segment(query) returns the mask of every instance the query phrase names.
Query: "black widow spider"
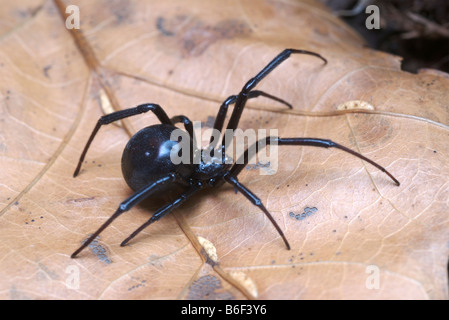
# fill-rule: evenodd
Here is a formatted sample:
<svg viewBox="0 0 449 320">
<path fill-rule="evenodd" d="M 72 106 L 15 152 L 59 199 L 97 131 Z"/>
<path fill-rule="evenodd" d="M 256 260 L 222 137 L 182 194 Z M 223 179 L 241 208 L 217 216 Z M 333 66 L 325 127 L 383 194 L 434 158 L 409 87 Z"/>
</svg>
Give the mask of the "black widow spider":
<svg viewBox="0 0 449 320">
<path fill-rule="evenodd" d="M 191 148 L 194 148 L 192 122 L 186 117 L 182 115 L 176 116 L 170 119 L 162 108 L 156 104 L 143 104 L 136 107 L 119 111 L 100 117 L 80 157 L 78 164 L 74 173 L 75 178 L 78 174 L 87 151 L 92 141 L 102 125 L 106 125 L 118 120 L 150 111 L 156 115 L 161 124 L 149 126 L 136 133 L 128 142 L 123 152 L 122 159 L 122 171 L 126 182 L 134 192 L 129 198 L 122 202 L 114 214 L 71 255 L 73 259 L 100 234 L 108 225 L 124 212 L 130 209 L 146 198 L 167 193 L 176 190 L 177 194 L 176 198 L 156 211 L 150 219 L 137 229 L 120 244 L 124 246 L 142 230 L 179 206 L 199 190 L 209 187 L 217 187 L 227 182 L 263 211 L 281 236 L 287 248 L 291 248 L 280 227 L 256 195 L 238 181 L 237 176 L 247 164 L 249 160 L 248 148 L 239 160 L 234 164 L 226 163 L 225 158 L 226 145 L 224 136 L 220 147 L 223 156 L 221 162 L 207 162 L 174 164 L 170 157 L 170 150 L 179 142 L 171 140 L 171 133 L 177 129 L 175 123 L 183 123 L 186 131 L 183 131 L 191 142 Z M 222 104 L 215 119 L 214 128 L 221 133 L 229 105 L 236 104 L 226 128 L 233 132 L 237 127 L 247 100 L 261 96 L 280 102 L 291 108 L 290 104 L 281 99 L 259 90 L 253 90 L 259 82 L 292 54 L 307 54 L 317 57 L 327 64 L 327 60 L 317 53 L 304 50 L 286 49 L 277 56 L 263 69 L 245 84 L 239 94 L 228 97 Z M 334 147 L 365 160 L 385 173 L 399 186 L 399 181 L 380 165 L 360 154 L 330 140 L 311 138 L 281 138 L 272 136 L 258 141 L 255 145 L 275 143 L 279 145 L 311 146 L 327 148 Z M 212 137 L 209 147 L 192 153 L 203 155 L 204 150 L 215 150 L 217 142 L 212 143 Z M 256 147 L 256 153 L 261 149 Z"/>
</svg>

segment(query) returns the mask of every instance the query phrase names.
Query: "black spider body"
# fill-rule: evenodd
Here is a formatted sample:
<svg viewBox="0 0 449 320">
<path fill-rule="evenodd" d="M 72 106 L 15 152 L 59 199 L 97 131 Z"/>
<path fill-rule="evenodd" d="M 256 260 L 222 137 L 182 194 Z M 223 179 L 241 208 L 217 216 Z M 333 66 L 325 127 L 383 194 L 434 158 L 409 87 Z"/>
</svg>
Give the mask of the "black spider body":
<svg viewBox="0 0 449 320">
<path fill-rule="evenodd" d="M 180 130 L 176 126 L 163 124 L 159 124 L 144 128 L 131 137 L 123 151 L 121 163 L 122 172 L 125 180 L 130 188 L 134 191 L 139 191 L 152 182 L 157 180 L 170 173 L 174 173 L 180 178 L 171 184 L 166 184 L 153 194 L 154 196 L 167 194 L 178 193 L 187 190 L 190 186 L 195 185 L 199 188 L 208 187 L 215 187 L 218 182 L 222 182 L 221 178 L 225 172 L 229 170 L 232 164 L 220 162 L 218 158 L 214 158 L 209 155 L 202 154 L 209 150 L 197 150 L 198 163 L 182 162 L 175 165 L 170 157 L 171 152 L 175 152 L 180 149 L 178 148 L 179 141 L 171 140 L 171 134 L 176 130 Z M 191 140 L 191 137 L 185 132 L 183 139 Z M 177 187 L 175 193 L 172 189 Z M 210 160 L 205 163 L 204 159 Z"/>
<path fill-rule="evenodd" d="M 127 143 L 122 156 L 122 170 L 125 181 L 134 192 L 129 198 L 122 202 L 114 214 L 71 255 L 72 259 L 86 247 L 116 218 L 146 198 L 164 195 L 172 195 L 171 199 L 153 214 L 151 218 L 121 243 L 122 247 L 145 228 L 179 206 L 194 194 L 205 188 L 214 188 L 226 183 L 230 184 L 253 204 L 263 211 L 281 236 L 287 248 L 291 248 L 282 230 L 257 196 L 239 182 L 237 176 L 248 163 L 253 145 L 246 150 L 241 161 L 232 164 L 226 156 L 226 145 L 224 136 L 221 144 L 211 139 L 210 145 L 199 151 L 195 145 L 192 122 L 185 116 L 181 115 L 170 118 L 158 104 L 143 104 L 136 107 L 115 112 L 101 117 L 98 121 L 80 157 L 74 176 L 78 175 L 88 149 L 100 127 L 118 120 L 150 111 L 156 115 L 161 124 L 152 125 L 137 132 Z M 318 54 L 306 50 L 286 49 L 277 56 L 254 77 L 245 84 L 239 94 L 228 97 L 219 108 L 214 125 L 214 130 L 222 131 L 229 105 L 235 105 L 225 130 L 236 130 L 247 100 L 262 96 L 273 100 L 292 108 L 290 104 L 281 99 L 259 90 L 253 90 L 259 82 L 292 54 L 306 54 L 314 56 L 326 62 L 328 61 Z M 399 186 L 399 182 L 389 172 L 375 162 L 352 150 L 330 140 L 315 138 L 290 138 L 268 137 L 256 143 L 256 154 L 261 141 L 266 145 L 274 143 L 280 146 L 312 146 L 326 148 L 337 148 L 358 157 L 382 170 Z M 189 156 L 183 157 L 189 161 L 175 162 L 171 156 L 173 152 L 180 154 L 189 149 Z M 183 123 L 185 131 L 175 127 L 176 123 Z M 180 148 L 181 141 L 187 142 L 188 148 Z M 179 134 L 177 139 L 171 139 L 175 131 Z"/>
<path fill-rule="evenodd" d="M 176 183 L 184 189 L 189 186 L 186 183 L 191 177 L 194 172 L 194 165 L 189 163 L 183 163 L 175 164 L 171 161 L 170 154 L 173 148 L 177 148 L 178 142 L 170 140 L 172 132 L 178 128 L 172 125 L 162 124 L 157 124 L 143 129 L 136 133 L 129 141 L 123 151 L 121 163 L 122 172 L 125 180 L 130 188 L 134 191 L 139 191 L 150 183 L 172 172 L 177 174 L 182 178 Z M 164 194 L 171 186 L 165 185 L 159 190 L 158 194 Z M 185 138 L 190 139 L 187 133 Z"/>
</svg>

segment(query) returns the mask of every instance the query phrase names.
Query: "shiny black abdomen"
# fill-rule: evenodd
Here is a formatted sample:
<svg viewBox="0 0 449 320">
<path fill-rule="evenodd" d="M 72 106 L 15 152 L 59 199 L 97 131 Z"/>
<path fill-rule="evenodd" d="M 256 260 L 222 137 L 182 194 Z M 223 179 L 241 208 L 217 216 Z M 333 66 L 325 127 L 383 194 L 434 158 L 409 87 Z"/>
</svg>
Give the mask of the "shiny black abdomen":
<svg viewBox="0 0 449 320">
<path fill-rule="evenodd" d="M 190 141 L 189 135 L 175 126 L 162 124 L 147 127 L 136 133 L 128 142 L 123 152 L 121 165 L 124 178 L 130 188 L 135 191 L 139 191 L 149 184 L 170 173 L 176 173 L 182 178 L 178 184 L 181 190 L 185 188 L 193 172 L 193 164 L 185 163 L 174 164 L 170 156 L 173 146 L 177 151 L 182 144 L 171 140 L 171 135 L 174 130 L 178 130 L 182 135 L 182 141 Z M 173 184 L 169 183 L 157 193 L 160 195 L 169 190 L 173 190 Z"/>
</svg>

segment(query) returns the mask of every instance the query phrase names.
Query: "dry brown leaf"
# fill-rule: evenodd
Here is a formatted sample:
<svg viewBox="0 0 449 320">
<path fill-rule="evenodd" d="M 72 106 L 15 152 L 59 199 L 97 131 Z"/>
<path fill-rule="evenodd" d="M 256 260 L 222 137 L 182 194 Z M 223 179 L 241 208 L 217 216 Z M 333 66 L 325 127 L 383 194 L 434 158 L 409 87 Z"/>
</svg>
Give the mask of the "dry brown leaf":
<svg viewBox="0 0 449 320">
<path fill-rule="evenodd" d="M 155 1 L 77 1 L 81 15 L 81 32 L 102 68 L 95 73 L 75 43 L 54 1 L 16 1 L 0 8 L 0 106 L 0 183 L 0 299 L 241 299 L 250 298 L 271 299 L 390 299 L 448 299 L 447 266 L 449 243 L 449 147 L 449 76 L 428 70 L 416 75 L 400 71 L 400 58 L 365 48 L 359 37 L 324 8 L 310 0 L 256 1 Z M 274 176 L 259 175 L 257 170 L 244 170 L 239 178 L 261 198 L 285 232 L 293 248 L 289 252 L 265 216 L 230 187 L 203 192 L 178 210 L 147 229 L 125 248 L 118 244 L 148 218 L 155 205 L 138 206 L 118 219 L 77 260 L 69 257 L 82 241 L 108 218 L 130 193 L 120 173 L 120 156 L 131 132 L 157 121 L 151 114 L 126 120 L 126 129 L 111 125 L 101 129 L 88 154 L 81 174 L 75 179 L 71 176 L 81 151 L 97 119 L 101 116 L 105 87 L 123 110 L 148 101 L 161 104 L 170 116 L 184 114 L 195 120 L 209 123 L 224 98 L 239 91 L 243 84 L 286 46 L 317 51 L 330 61 L 326 66 L 310 56 L 293 56 L 265 79 L 259 88 L 295 104 L 291 112 L 266 100 L 250 101 L 239 128 L 276 128 L 283 137 L 307 136 L 331 139 L 356 150 L 382 164 L 402 182 L 398 188 L 384 174 L 356 158 L 336 150 L 290 147 L 279 150 L 281 162 Z"/>
</svg>

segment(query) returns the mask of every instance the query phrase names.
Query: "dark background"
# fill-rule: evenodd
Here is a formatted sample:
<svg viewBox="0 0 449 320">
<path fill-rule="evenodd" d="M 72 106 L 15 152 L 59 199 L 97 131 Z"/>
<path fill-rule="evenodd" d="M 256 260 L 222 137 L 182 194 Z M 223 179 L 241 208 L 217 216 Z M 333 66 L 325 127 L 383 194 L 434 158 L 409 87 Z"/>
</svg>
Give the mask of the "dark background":
<svg viewBox="0 0 449 320">
<path fill-rule="evenodd" d="M 363 36 L 370 47 L 379 50 L 391 53 L 403 57 L 402 70 L 415 73 L 422 68 L 428 68 L 437 69 L 449 73 L 449 0 L 319 0 L 325 4 L 336 14 Z M 364 13 L 367 5 L 378 5 L 380 12 L 380 29 L 367 30 L 365 22 L 371 13 Z"/>
</svg>

